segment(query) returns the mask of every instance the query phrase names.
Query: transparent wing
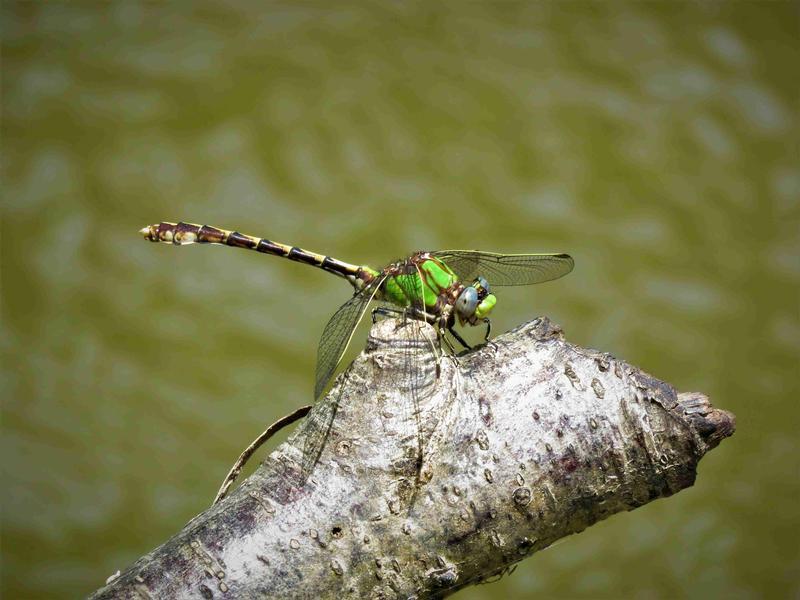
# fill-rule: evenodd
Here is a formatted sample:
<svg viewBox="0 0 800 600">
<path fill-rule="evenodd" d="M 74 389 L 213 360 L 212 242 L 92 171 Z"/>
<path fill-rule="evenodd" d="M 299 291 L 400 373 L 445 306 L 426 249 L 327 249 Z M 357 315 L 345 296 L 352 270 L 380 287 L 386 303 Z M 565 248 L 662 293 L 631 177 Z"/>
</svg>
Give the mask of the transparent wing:
<svg viewBox="0 0 800 600">
<path fill-rule="evenodd" d="M 325 326 L 318 348 L 314 398 L 318 400 L 322 392 L 334 373 L 339 362 L 349 344 L 355 329 L 363 316 L 370 302 L 380 288 L 384 278 L 376 278 L 373 282 L 352 297 L 337 310 Z"/>
<path fill-rule="evenodd" d="M 322 401 L 316 403 L 306 418 L 303 425 L 304 431 L 304 442 L 302 450 L 302 473 L 304 482 L 310 476 L 325 445 L 339 407 L 343 386 L 336 394 L 332 393 Z M 345 371 L 344 378 L 348 376 L 349 371 Z"/>
<path fill-rule="evenodd" d="M 318 349 L 315 391 L 315 400 L 319 400 L 349 344 L 356 328 L 382 283 L 384 278 L 379 278 L 356 294 L 336 311 L 325 327 Z M 316 404 L 305 420 L 305 441 L 303 449 L 303 475 L 307 478 L 311 473 L 325 444 L 339 406 L 341 389 L 336 395 L 332 394 L 325 400 Z"/>
<path fill-rule="evenodd" d="M 444 250 L 430 253 L 452 269 L 463 283 L 467 285 L 480 275 L 486 278 L 490 286 L 507 286 L 535 284 L 557 279 L 569 273 L 575 267 L 572 257 L 566 254 L 501 254 L 471 250 Z"/>
</svg>

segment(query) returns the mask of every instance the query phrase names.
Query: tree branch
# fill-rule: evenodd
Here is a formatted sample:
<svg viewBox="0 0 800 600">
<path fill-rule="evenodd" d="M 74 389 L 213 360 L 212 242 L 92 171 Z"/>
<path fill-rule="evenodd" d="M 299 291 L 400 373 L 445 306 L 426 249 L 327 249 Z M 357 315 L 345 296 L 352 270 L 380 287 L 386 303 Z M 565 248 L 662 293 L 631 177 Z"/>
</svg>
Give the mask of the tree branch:
<svg viewBox="0 0 800 600">
<path fill-rule="evenodd" d="M 266 459 L 257 471 L 224 500 L 193 519 L 179 533 L 96 592 L 93 598 L 347 597 L 372 598 L 439 597 L 501 573 L 525 557 L 608 516 L 675 493 L 693 484 L 699 458 L 734 431 L 734 415 L 714 408 L 701 393 L 677 394 L 672 387 L 609 355 L 566 343 L 558 326 L 541 317 L 495 339 L 496 343 L 435 366 L 432 327 L 420 322 L 383 321 L 373 326 L 367 347 L 295 434 Z M 304 482 L 302 450 L 315 419 L 339 398 L 328 440 L 310 478 Z"/>
</svg>

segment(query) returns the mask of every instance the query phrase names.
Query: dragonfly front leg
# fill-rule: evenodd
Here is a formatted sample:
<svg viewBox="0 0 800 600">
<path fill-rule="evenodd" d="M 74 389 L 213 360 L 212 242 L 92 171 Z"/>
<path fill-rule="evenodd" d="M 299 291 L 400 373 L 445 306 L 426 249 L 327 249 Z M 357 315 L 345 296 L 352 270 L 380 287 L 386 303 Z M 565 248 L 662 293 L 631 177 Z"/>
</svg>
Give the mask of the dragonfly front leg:
<svg viewBox="0 0 800 600">
<path fill-rule="evenodd" d="M 467 350 L 471 350 L 472 348 L 455 330 L 452 324 L 447 327 L 448 332 Z"/>
</svg>

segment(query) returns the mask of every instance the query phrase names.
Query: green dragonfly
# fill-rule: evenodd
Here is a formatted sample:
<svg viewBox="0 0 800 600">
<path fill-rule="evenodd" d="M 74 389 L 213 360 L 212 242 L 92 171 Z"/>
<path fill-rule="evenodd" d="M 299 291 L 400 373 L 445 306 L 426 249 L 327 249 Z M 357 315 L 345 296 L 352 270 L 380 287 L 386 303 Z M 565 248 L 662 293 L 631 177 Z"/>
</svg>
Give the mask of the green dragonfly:
<svg viewBox="0 0 800 600">
<path fill-rule="evenodd" d="M 534 284 L 557 279 L 569 273 L 575 264 L 568 254 L 501 254 L 470 250 L 419 251 L 404 259 L 394 262 L 379 271 L 368 266 L 352 264 L 286 244 L 206 225 L 162 222 L 141 229 L 141 234 L 149 241 L 183 245 L 195 243 L 219 244 L 248 249 L 285 258 L 317 267 L 346 279 L 354 288 L 354 295 L 336 311 L 325 326 L 318 348 L 314 397 L 318 401 L 334 373 L 370 303 L 374 301 L 383 305 L 377 310 L 398 312 L 433 325 L 443 340 L 446 331 L 466 348 L 470 347 L 454 328 L 455 324 L 472 326 L 486 324 L 485 341 L 489 338 L 490 322 L 488 317 L 497 302 L 490 285 L 509 286 Z M 326 427 L 321 425 L 320 439 L 309 443 L 304 453 L 307 467 L 312 467 L 324 442 Z"/>
</svg>

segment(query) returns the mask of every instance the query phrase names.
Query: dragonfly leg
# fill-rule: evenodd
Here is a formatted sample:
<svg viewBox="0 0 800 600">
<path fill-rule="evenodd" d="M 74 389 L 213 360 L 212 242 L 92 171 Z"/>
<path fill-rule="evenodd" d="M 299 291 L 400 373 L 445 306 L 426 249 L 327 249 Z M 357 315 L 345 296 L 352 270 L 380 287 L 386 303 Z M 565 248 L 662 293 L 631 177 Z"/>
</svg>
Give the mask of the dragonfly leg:
<svg viewBox="0 0 800 600">
<path fill-rule="evenodd" d="M 448 332 L 467 350 L 471 350 L 472 348 L 455 330 L 452 325 L 447 327 Z"/>
<path fill-rule="evenodd" d="M 380 306 L 382 307 L 377 307 L 372 310 L 372 321 L 374 325 L 377 321 L 377 317 L 380 316 L 388 318 L 399 316 L 405 317 L 406 310 L 397 309 L 390 307 L 384 306 Z"/>
<path fill-rule="evenodd" d="M 449 351 L 449 358 L 452 359 L 457 368 L 460 364 L 456 350 L 452 343 L 440 330 L 440 339 L 442 339 L 447 347 Z M 437 376 L 438 378 L 438 371 Z"/>
<path fill-rule="evenodd" d="M 442 330 L 439 330 L 439 335 L 440 339 L 444 342 L 446 346 L 449 351 L 450 355 L 456 356 L 457 352 L 456 348 L 454 346 L 450 340 L 445 336 Z"/>
<path fill-rule="evenodd" d="M 489 318 L 484 318 L 484 322 L 486 325 L 486 331 L 484 341 L 487 346 L 492 347 L 496 351 L 498 348 L 497 344 L 490 340 L 489 339 L 491 328 L 491 322 Z"/>
<path fill-rule="evenodd" d="M 441 344 L 437 344 L 424 332 L 424 336 L 430 345 L 433 356 L 434 357 L 435 365 L 436 378 L 439 379 L 441 372 L 441 356 L 442 352 L 441 348 Z M 437 341 L 439 341 L 437 336 Z"/>
</svg>

